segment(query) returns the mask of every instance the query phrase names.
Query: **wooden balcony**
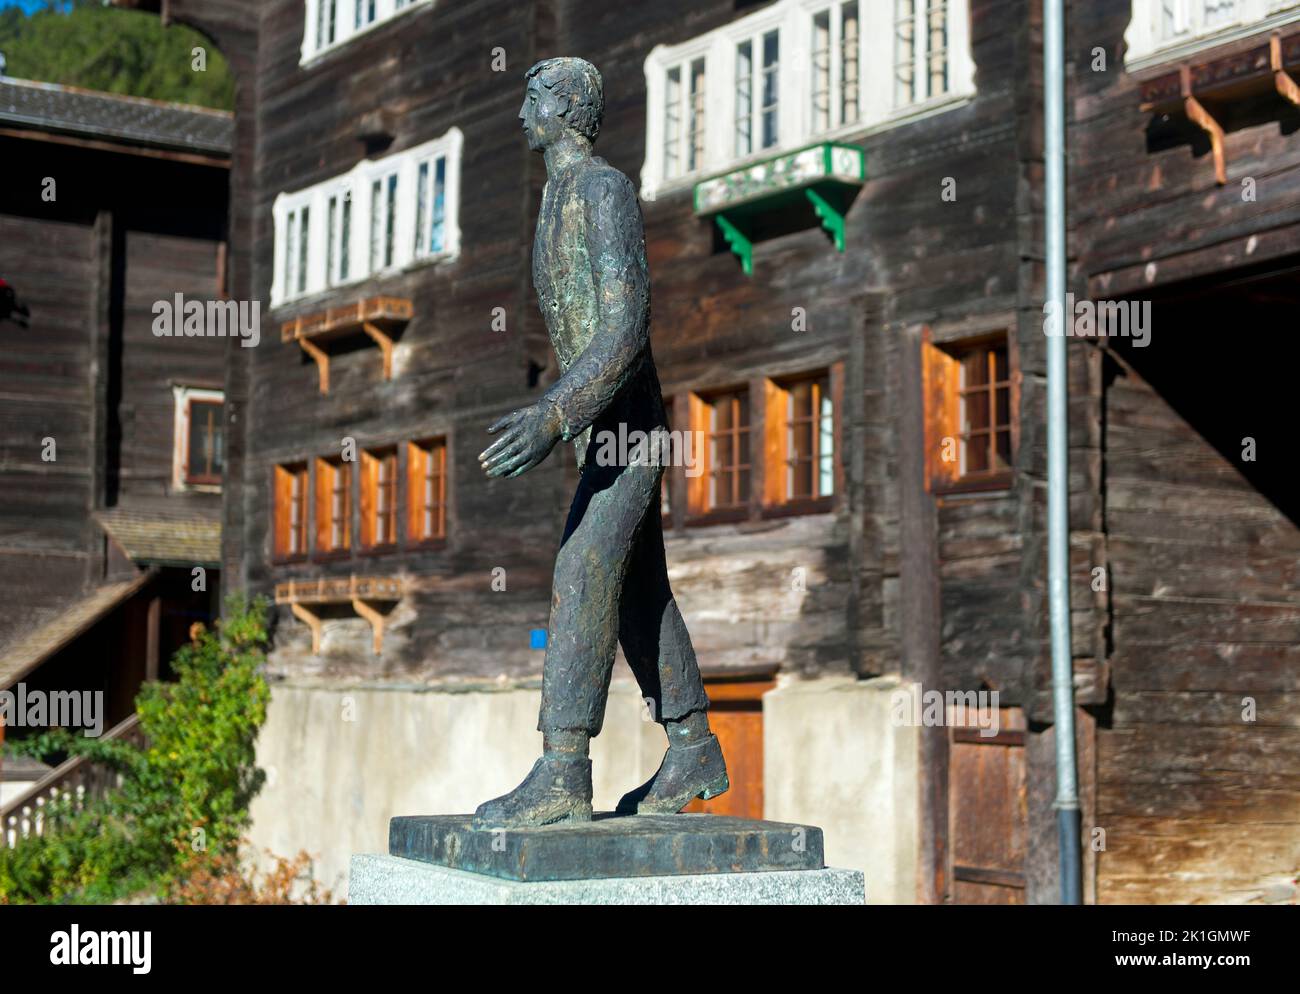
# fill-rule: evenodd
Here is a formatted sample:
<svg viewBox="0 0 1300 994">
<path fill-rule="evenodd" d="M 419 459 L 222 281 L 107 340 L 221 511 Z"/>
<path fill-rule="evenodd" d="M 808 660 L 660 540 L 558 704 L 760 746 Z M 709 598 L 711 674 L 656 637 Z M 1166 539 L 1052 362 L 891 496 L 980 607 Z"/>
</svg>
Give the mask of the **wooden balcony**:
<svg viewBox="0 0 1300 994">
<path fill-rule="evenodd" d="M 392 379 L 393 330 L 409 321 L 413 315 L 413 305 L 409 299 L 390 297 L 371 297 L 351 304 L 300 316 L 281 325 L 282 342 L 295 342 L 316 362 L 319 373 L 319 387 L 322 394 L 329 393 L 329 354 L 321 345 L 336 339 L 359 335 L 368 336 L 381 350 L 384 380 Z"/>
<path fill-rule="evenodd" d="M 1300 106 L 1300 87 L 1291 71 L 1300 68 L 1300 33 L 1284 38 L 1276 31 L 1267 39 L 1231 53 L 1165 67 L 1143 77 L 1140 83 L 1142 112 L 1173 116 L 1182 115 L 1206 133 L 1210 140 L 1217 182 L 1223 186 L 1227 179 L 1223 120 L 1230 105 L 1275 94 L 1295 106 Z"/>
<path fill-rule="evenodd" d="M 312 653 L 319 656 L 321 643 L 322 619 L 315 606 L 349 605 L 355 613 L 370 623 L 373 635 L 373 651 L 377 656 L 382 650 L 385 615 L 372 605 L 379 603 L 395 603 L 402 598 L 402 581 L 391 577 L 362 577 L 352 576 L 348 578 L 324 578 L 313 580 L 292 580 L 276 584 L 275 603 L 289 605 L 294 616 L 308 626 L 312 634 Z"/>
</svg>

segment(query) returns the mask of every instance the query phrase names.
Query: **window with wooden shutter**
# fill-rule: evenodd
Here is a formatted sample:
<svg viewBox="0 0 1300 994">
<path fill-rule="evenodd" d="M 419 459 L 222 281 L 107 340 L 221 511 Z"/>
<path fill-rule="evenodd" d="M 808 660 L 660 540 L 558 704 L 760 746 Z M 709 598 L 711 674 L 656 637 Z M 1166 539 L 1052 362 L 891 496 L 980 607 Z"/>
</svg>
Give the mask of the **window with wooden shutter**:
<svg viewBox="0 0 1300 994">
<path fill-rule="evenodd" d="M 277 560 L 286 561 L 304 558 L 307 553 L 307 467 L 305 463 L 275 466 L 273 507 L 274 517 L 274 553 Z"/>
<path fill-rule="evenodd" d="M 719 513 L 747 514 L 750 500 L 751 478 L 749 390 L 741 387 L 736 389 L 691 397 L 691 427 L 704 438 L 704 473 L 689 480 L 688 507 L 693 515 Z"/>
<path fill-rule="evenodd" d="M 1005 488 L 1012 482 L 1018 434 L 1017 413 L 1019 376 L 1014 352 L 1005 333 L 973 340 L 937 344 L 927 338 L 923 348 L 927 487 L 933 492 Z"/>
<path fill-rule="evenodd" d="M 362 550 L 375 551 L 396 547 L 397 539 L 397 452 L 394 447 L 363 451 L 361 462 L 361 524 L 360 537 Z"/>
<path fill-rule="evenodd" d="M 447 524 L 447 452 L 446 439 L 439 439 L 408 443 L 407 484 L 408 540 L 413 543 L 436 543 L 445 539 Z"/>
<path fill-rule="evenodd" d="M 326 555 L 346 553 L 351 547 L 351 472 L 352 464 L 337 457 L 316 459 L 316 540 L 315 547 L 318 554 Z"/>
<path fill-rule="evenodd" d="M 764 473 L 763 494 L 765 506 L 813 512 L 827 509 L 837 488 L 836 436 L 837 430 L 831 375 L 828 370 L 793 378 L 765 381 L 764 432 Z"/>
</svg>

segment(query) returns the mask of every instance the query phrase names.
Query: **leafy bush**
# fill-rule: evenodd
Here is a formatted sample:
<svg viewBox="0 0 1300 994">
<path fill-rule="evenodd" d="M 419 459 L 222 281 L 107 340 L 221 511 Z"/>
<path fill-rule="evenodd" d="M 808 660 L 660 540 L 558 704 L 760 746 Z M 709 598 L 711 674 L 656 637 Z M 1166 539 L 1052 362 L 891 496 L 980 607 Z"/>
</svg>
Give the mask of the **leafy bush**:
<svg viewBox="0 0 1300 994">
<path fill-rule="evenodd" d="M 0 50 L 8 59 L 7 75 L 110 92 L 230 110 L 233 106 L 234 84 L 227 62 L 210 42 L 197 32 L 180 24 L 164 28 L 158 15 L 104 6 L 97 0 L 61 0 L 27 16 L 15 6 L 0 11 Z M 206 71 L 193 71 L 193 48 L 202 47 L 206 53 Z"/>
<path fill-rule="evenodd" d="M 54 830 L 22 841 L 12 850 L 0 847 L 0 902 L 105 902 L 147 890 L 162 896 L 194 872 L 206 856 L 228 867 L 249 824 L 248 807 L 265 776 L 255 765 L 255 740 L 266 716 L 270 690 L 262 674 L 266 641 L 266 604 L 233 598 L 215 632 L 199 628 L 192 643 L 179 650 L 171 661 L 176 683 L 147 683 L 135 701 L 146 743 L 144 749 L 119 741 L 85 739 L 60 730 L 12 744 L 14 749 L 43 759 L 55 754 L 81 755 L 117 770 L 123 785 L 77 812 L 59 806 L 47 813 Z"/>
</svg>

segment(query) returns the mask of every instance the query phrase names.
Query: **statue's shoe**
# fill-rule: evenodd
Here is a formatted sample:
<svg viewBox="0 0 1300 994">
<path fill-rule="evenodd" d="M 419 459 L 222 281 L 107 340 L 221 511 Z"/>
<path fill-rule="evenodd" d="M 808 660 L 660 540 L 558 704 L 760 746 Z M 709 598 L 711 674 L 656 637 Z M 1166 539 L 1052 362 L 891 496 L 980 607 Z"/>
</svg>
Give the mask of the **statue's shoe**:
<svg viewBox="0 0 1300 994">
<path fill-rule="evenodd" d="M 707 800 L 727 792 L 729 786 L 724 757 L 716 735 L 710 734 L 707 738 L 690 745 L 669 747 L 658 770 L 652 778 L 640 787 L 624 795 L 617 807 L 617 812 L 623 814 L 670 814 L 678 812 L 697 797 Z"/>
<path fill-rule="evenodd" d="M 520 785 L 510 793 L 483 803 L 477 808 L 471 823 L 474 828 L 503 828 L 537 826 L 567 821 L 576 822 L 590 821 L 592 817 L 592 763 L 586 756 L 542 755 Z"/>
</svg>

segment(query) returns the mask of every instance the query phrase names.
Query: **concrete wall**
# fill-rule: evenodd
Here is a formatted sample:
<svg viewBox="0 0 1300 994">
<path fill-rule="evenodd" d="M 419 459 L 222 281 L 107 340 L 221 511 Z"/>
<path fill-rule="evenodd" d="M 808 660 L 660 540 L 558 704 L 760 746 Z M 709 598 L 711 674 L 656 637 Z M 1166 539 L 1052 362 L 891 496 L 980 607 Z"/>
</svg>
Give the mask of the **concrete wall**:
<svg viewBox="0 0 1300 994">
<path fill-rule="evenodd" d="M 541 751 L 541 734 L 536 729 L 540 696 L 539 689 L 464 690 L 292 685 L 274 685 L 268 719 L 258 742 L 258 763 L 267 773 L 267 784 L 253 804 L 251 840 L 258 849 L 289 857 L 304 849 L 316 858 L 316 879 L 339 894 L 345 893 L 348 861 L 353 852 L 386 852 L 388 821 L 394 815 L 469 813 L 483 801 L 509 791 L 524 778 Z M 603 733 L 592 743 L 596 809 L 611 810 L 623 793 L 647 779 L 657 767 L 667 743 L 660 726 L 642 720 L 645 708 L 631 680 L 612 684 Z"/>
<path fill-rule="evenodd" d="M 917 729 L 911 726 L 897 727 L 891 720 L 891 695 L 908 686 L 892 676 L 863 681 L 837 678 L 785 682 L 764 695 L 764 818 L 779 821 L 795 821 L 819 826 L 824 830 L 827 865 L 863 870 L 869 904 L 914 903 L 918 800 Z"/>
<path fill-rule="evenodd" d="M 535 730 L 540 691 L 515 687 L 466 689 L 357 687 L 282 683 L 274 686 L 268 720 L 258 743 L 258 760 L 269 778 L 252 808 L 252 841 L 258 849 L 289 857 L 304 849 L 316 858 L 316 878 L 340 896 L 346 894 L 347 865 L 352 852 L 386 852 L 388 820 L 394 815 L 471 812 L 480 802 L 512 789 L 526 774 L 541 750 L 541 734 Z M 898 684 L 888 680 L 827 679 L 782 685 L 764 696 L 765 817 L 776 820 L 799 820 L 825 829 L 828 865 L 866 871 L 869 901 L 885 903 L 913 901 L 916 754 L 911 729 L 893 729 L 889 721 L 889 694 Z M 617 679 L 612 686 L 603 733 L 592 743 L 596 810 L 611 810 L 623 792 L 643 782 L 656 770 L 666 744 L 661 728 L 648 721 L 634 682 Z"/>
</svg>

